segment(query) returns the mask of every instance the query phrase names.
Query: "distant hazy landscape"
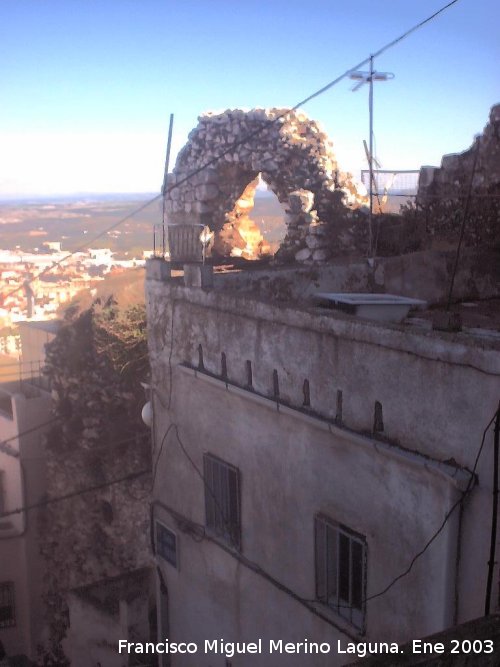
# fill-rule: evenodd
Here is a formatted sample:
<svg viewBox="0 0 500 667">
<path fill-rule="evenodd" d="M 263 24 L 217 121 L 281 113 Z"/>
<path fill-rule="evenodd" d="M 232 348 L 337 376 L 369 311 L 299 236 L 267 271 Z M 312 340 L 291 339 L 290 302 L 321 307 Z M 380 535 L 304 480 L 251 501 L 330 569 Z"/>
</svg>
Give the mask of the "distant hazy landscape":
<svg viewBox="0 0 500 667">
<path fill-rule="evenodd" d="M 72 251 L 88 243 L 88 247 L 109 247 L 121 257 L 142 257 L 143 251 L 153 249 L 153 230 L 155 225 L 160 226 L 162 217 L 161 198 L 155 202 L 93 243 L 93 238 L 154 197 L 154 193 L 142 194 L 80 194 L 64 196 L 0 200 L 0 248 L 13 251 L 18 246 L 26 252 L 42 248 L 43 243 L 49 241 L 61 241 L 63 250 Z M 283 210 L 275 197 L 267 191 L 258 191 L 252 217 L 271 241 L 279 240 L 283 233 Z"/>
<path fill-rule="evenodd" d="M 155 202 L 129 220 L 107 234 L 93 244 L 92 239 L 143 204 L 155 195 L 146 195 L 96 195 L 20 200 L 0 203 L 0 232 L 2 249 L 14 249 L 18 246 L 25 251 L 33 251 L 47 241 L 61 241 L 63 250 L 72 251 L 85 244 L 87 237 L 89 247 L 108 247 L 123 256 L 142 256 L 142 252 L 153 247 L 153 227 L 161 221 L 160 201 Z"/>
</svg>

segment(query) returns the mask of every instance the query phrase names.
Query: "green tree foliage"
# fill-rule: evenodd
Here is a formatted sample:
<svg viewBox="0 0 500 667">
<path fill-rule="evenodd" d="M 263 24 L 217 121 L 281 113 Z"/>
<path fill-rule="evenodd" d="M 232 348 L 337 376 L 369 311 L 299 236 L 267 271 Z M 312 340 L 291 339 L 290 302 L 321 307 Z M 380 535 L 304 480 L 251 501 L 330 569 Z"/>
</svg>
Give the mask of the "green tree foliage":
<svg viewBox="0 0 500 667">
<path fill-rule="evenodd" d="M 53 342 L 47 346 L 46 373 L 50 379 L 55 401 L 55 414 L 62 419 L 59 426 L 52 435 L 51 442 L 52 446 L 91 448 L 93 442 L 100 445 L 128 436 L 136 429 L 142 433 L 144 429 L 140 416 L 145 397 L 141 382 L 147 380 L 149 373 L 145 311 L 143 306 L 135 306 L 121 311 L 114 299 L 110 298 L 105 302 L 96 301 L 90 309 L 79 313 L 74 309 L 68 314 L 66 322 Z"/>
<path fill-rule="evenodd" d="M 66 663 L 61 647 L 68 625 L 68 591 L 129 573 L 149 563 L 149 510 L 148 501 L 151 479 L 147 474 L 133 480 L 108 486 L 107 482 L 151 468 L 150 432 L 141 420 L 141 409 L 147 400 L 141 382 L 147 381 L 149 373 L 147 349 L 145 308 L 137 305 L 122 311 L 111 297 L 106 302 L 96 301 L 90 309 L 80 312 L 74 307 L 67 313 L 65 322 L 55 339 L 47 347 L 45 371 L 51 382 L 56 422 L 47 439 L 47 478 L 48 496 L 55 497 L 100 484 L 100 489 L 48 506 L 41 511 L 39 523 L 41 553 L 45 561 L 44 599 L 50 631 L 49 644 L 41 651 L 40 664 L 63 667 Z"/>
</svg>

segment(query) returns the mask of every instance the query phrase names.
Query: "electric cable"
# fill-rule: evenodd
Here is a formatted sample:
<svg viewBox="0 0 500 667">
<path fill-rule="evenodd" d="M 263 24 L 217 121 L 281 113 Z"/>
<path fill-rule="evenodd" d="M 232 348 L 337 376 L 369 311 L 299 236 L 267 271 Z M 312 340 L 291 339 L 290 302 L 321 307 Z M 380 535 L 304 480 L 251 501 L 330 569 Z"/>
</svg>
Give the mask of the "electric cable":
<svg viewBox="0 0 500 667">
<path fill-rule="evenodd" d="M 191 178 L 218 161 L 236 147 L 247 141 L 261 132 L 272 123 L 278 122 L 283 117 L 324 93 L 350 74 L 364 65 L 372 58 L 377 57 L 401 41 L 444 11 L 459 1 L 453 0 L 433 14 L 380 49 L 369 57 L 348 70 L 325 86 L 302 100 L 292 108 L 281 114 L 234 143 L 224 151 L 196 169 L 178 182 L 143 205 L 101 232 L 81 246 L 42 271 L 34 279 L 41 277 L 73 255 L 86 247 L 120 225 L 175 188 L 180 186 Z M 8 516 L 72 498 L 102 488 L 133 479 L 152 472 L 148 469 L 134 473 L 112 480 L 54 498 L 49 498 L 44 501 L 10 511 L 0 515 L 2 517 Z M 483 438 L 469 483 L 464 493 L 447 514 L 443 523 L 421 551 L 414 557 L 406 571 L 393 580 L 384 590 L 365 599 L 367 601 L 383 595 L 398 581 L 409 573 L 417 559 L 426 551 L 442 530 L 454 510 L 462 501 L 469 492 L 477 465 L 484 443 L 486 433 L 492 421 L 484 431 Z M 165 434 L 154 467 L 154 478 L 163 447 L 171 428 L 175 428 L 176 437 L 183 452 L 202 480 L 206 488 L 209 488 L 203 475 L 194 462 L 185 448 L 180 437 L 178 426 L 172 422 Z M 23 288 L 19 286 L 3 298 L 6 298 Z M 173 352 L 173 335 L 172 338 L 171 353 Z M 171 401 L 171 391 L 170 389 L 169 406 Z M 210 490 L 215 499 L 215 494 Z M 224 512 L 220 515 L 224 518 Z"/>
<path fill-rule="evenodd" d="M 162 193 L 160 193 L 146 202 L 102 231 L 85 242 L 72 251 L 68 252 L 65 256 L 54 262 L 50 265 L 34 276 L 31 280 L 36 280 L 42 277 L 71 257 L 75 254 L 88 248 L 88 246 L 101 238 L 143 210 L 163 196 Z M 23 285 L 19 285 L 11 291 L 1 297 L 5 300 L 22 289 L 23 289 Z"/>
<path fill-rule="evenodd" d="M 215 164 L 237 147 L 245 143 L 288 115 L 326 92 L 352 73 L 367 64 L 371 59 L 379 56 L 431 21 L 447 9 L 456 4 L 460 0 L 452 0 L 429 16 L 412 27 L 390 42 L 386 44 L 372 54 L 293 106 L 272 119 L 266 120 L 262 125 L 231 144 L 223 151 L 195 169 L 177 182 L 169 186 L 163 191 L 136 209 L 78 247 L 59 260 L 54 263 L 35 276 L 33 280 L 38 279 L 76 253 L 85 249 L 92 243 L 99 239 L 131 218 L 165 195 L 186 182 L 207 168 Z M 20 285 L 10 292 L 3 296 L 4 300 L 24 287 Z"/>
<path fill-rule="evenodd" d="M 205 527 L 184 516 L 161 501 L 154 500 L 151 506 L 151 521 L 155 520 L 154 508 L 159 507 L 169 513 L 175 522 L 179 530 L 191 537 L 197 544 L 205 540 L 214 544 L 242 564 L 248 569 L 266 580 L 282 592 L 288 595 L 326 623 L 351 639 L 356 640 L 357 636 L 354 631 L 350 631 L 327 616 L 317 604 L 317 600 L 309 600 L 302 597 L 277 579 L 266 570 L 237 550 L 225 544 L 220 540 L 206 532 Z M 155 547 L 152 552 L 156 554 Z"/>
<path fill-rule="evenodd" d="M 377 593 L 366 597 L 363 601 L 364 603 L 380 597 L 386 594 L 396 583 L 409 574 L 417 560 L 424 554 L 444 529 L 449 519 L 459 505 L 461 505 L 471 491 L 476 477 L 476 471 L 479 460 L 485 444 L 486 435 L 498 414 L 498 408 L 483 432 L 481 443 L 477 453 L 467 486 L 458 499 L 446 514 L 442 522 L 438 528 L 420 551 L 414 555 L 407 568 L 397 576 L 383 589 Z"/>
<path fill-rule="evenodd" d="M 19 454 L 17 450 L 15 454 L 11 451 L 12 448 L 8 447 L 4 448 L 5 445 L 10 442 L 17 439 L 36 431 L 57 421 L 61 418 L 59 417 L 55 417 L 50 420 L 33 427 L 24 431 L 16 433 L 16 434 L 0 441 L 0 451 L 19 459 Z"/>
<path fill-rule="evenodd" d="M 80 448 L 72 451 L 70 455 L 81 454 L 87 454 L 103 450 L 113 449 L 124 445 L 135 440 L 135 441 L 146 435 L 146 433 L 139 433 L 120 440 L 108 442 L 106 445 L 92 446 L 87 449 Z M 6 444 L 7 440 L 3 441 L 0 441 L 0 452 L 11 456 L 14 458 L 21 458 L 18 451 Z M 35 431 L 43 427 L 61 419 L 58 417 L 51 421 L 45 423 L 16 435 L 9 439 L 10 440 L 18 438 Z"/>
<path fill-rule="evenodd" d="M 152 514 L 154 518 L 154 506 L 158 505 L 168 511 L 176 521 L 179 529 L 193 537 L 192 530 L 187 530 L 187 526 L 194 526 L 198 529 L 196 542 L 200 542 L 204 539 L 214 543 L 256 573 L 265 578 L 278 588 L 289 595 L 302 604 L 310 611 L 320 616 L 323 620 L 342 632 L 349 635 L 345 629 L 335 623 L 325 616 L 315 607 L 320 601 L 316 599 L 306 599 L 296 593 L 277 580 L 257 563 L 246 557 L 236 549 L 227 546 L 207 533 L 205 527 L 183 516 L 160 501 L 152 501 Z M 425 545 L 412 559 L 408 567 L 396 577 L 382 590 L 377 593 L 363 599 L 361 603 L 363 607 L 367 602 L 385 595 L 396 583 L 409 574 L 417 560 L 424 554 L 443 530 L 450 517 L 457 507 L 462 504 L 466 497 L 471 491 L 476 475 L 477 466 L 484 447 L 486 435 L 500 411 L 498 408 L 484 430 L 467 486 L 460 496 L 447 513 L 442 523 Z M 174 425 L 178 441 L 182 451 L 206 487 L 212 494 L 224 521 L 225 517 L 212 490 L 205 480 L 203 475 L 187 451 L 180 437 L 178 426 Z M 335 605 L 335 608 L 351 608 L 351 605 Z"/>
<path fill-rule="evenodd" d="M 143 495 L 137 496 L 131 493 L 129 494 L 132 499 L 139 502 L 144 500 L 150 496 L 153 491 L 156 480 L 157 472 L 158 465 L 163 451 L 164 446 L 167 440 L 168 436 L 170 432 L 174 426 L 174 424 L 170 424 L 163 436 L 159 449 L 158 453 L 156 457 L 152 472 L 152 478 L 151 482 L 150 487 Z"/>
<path fill-rule="evenodd" d="M 472 191 L 474 178 L 479 154 L 480 143 L 477 140 L 476 150 L 474 151 L 474 155 L 467 194 L 463 211 L 459 237 L 450 281 L 446 311 L 449 311 L 451 304 L 455 279 L 458 267 L 461 249 L 468 217 Z"/>
<path fill-rule="evenodd" d="M 468 194 L 452 193 L 448 193 L 444 195 L 424 194 L 421 195 L 422 199 L 429 199 L 446 201 L 456 199 L 466 199 L 470 196 Z M 500 194 L 476 193 L 471 193 L 470 198 L 473 199 L 500 199 Z M 387 192 L 389 198 L 394 197 L 404 197 L 410 199 L 418 197 L 418 194 L 393 193 Z M 386 193 L 374 192 L 374 196 L 377 195 L 382 196 Z"/>
<path fill-rule="evenodd" d="M 174 427 L 177 441 L 183 453 L 203 483 L 205 490 L 209 492 L 220 515 L 220 517 L 229 536 L 229 538 L 233 547 L 237 548 L 237 547 L 233 539 L 234 527 L 226 518 L 224 509 L 220 505 L 219 500 L 211 486 L 207 482 L 204 475 L 200 470 L 190 455 L 183 443 L 179 433 L 179 429 L 178 425 L 174 423 L 170 425 Z M 239 525 L 237 529 L 241 529 Z"/>
<path fill-rule="evenodd" d="M 485 601 L 485 616 L 490 615 L 491 596 L 493 580 L 493 574 L 496 563 L 495 559 L 498 513 L 499 477 L 499 459 L 500 437 L 500 402 L 496 413 L 494 430 L 493 449 L 493 502 L 490 535 L 490 546 Z"/>
<path fill-rule="evenodd" d="M 126 481 L 138 478 L 150 473 L 151 469 L 145 469 L 137 472 L 131 473 L 118 478 L 87 487 L 59 496 L 46 499 L 42 501 L 14 509 L 0 514 L 0 518 L 3 518 L 35 509 L 43 507 L 59 502 L 83 495 L 87 493 L 114 485 Z"/>
</svg>

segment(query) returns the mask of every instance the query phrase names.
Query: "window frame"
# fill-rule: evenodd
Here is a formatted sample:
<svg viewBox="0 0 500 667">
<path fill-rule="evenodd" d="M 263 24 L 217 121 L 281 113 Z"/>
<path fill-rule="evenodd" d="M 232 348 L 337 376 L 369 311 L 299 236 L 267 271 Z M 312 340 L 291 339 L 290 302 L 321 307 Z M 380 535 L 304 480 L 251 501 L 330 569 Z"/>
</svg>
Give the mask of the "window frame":
<svg viewBox="0 0 500 667">
<path fill-rule="evenodd" d="M 323 514 L 315 514 L 314 521 L 315 595 L 318 602 L 326 606 L 357 629 L 360 633 L 364 633 L 366 624 L 367 555 L 368 549 L 366 537 L 357 532 Z M 348 595 L 342 594 L 342 587 L 345 591 L 346 581 L 348 585 Z M 319 532 L 322 528 L 323 532 L 322 545 Z M 354 571 L 356 567 L 360 568 L 357 577 Z M 348 554 L 347 563 L 345 550 L 348 546 Z M 358 598 L 359 604 L 353 601 L 354 596 Z M 354 592 L 353 582 L 359 590 Z M 323 573 L 319 571 L 323 564 Z M 334 541 L 329 544 L 329 538 Z M 353 557 L 356 550 L 358 555 Z"/>
<path fill-rule="evenodd" d="M 203 466 L 205 493 L 205 526 L 211 535 L 221 540 L 234 549 L 241 551 L 241 476 L 239 468 L 206 451 L 203 455 Z"/>
<path fill-rule="evenodd" d="M 0 582 L 0 609 L 4 607 L 7 608 L 10 606 L 11 612 L 11 617 L 4 620 L 0 619 L 0 629 L 4 629 L 16 627 L 17 623 L 16 617 L 15 588 L 14 582 L 10 581 L 3 582 Z M 5 604 L 3 604 L 4 600 L 5 596 Z"/>
<path fill-rule="evenodd" d="M 161 521 L 157 519 L 155 521 L 155 554 L 170 565 L 179 571 L 179 541 L 177 533 Z M 175 548 L 175 562 L 164 554 L 160 553 L 160 540 L 158 532 L 159 529 L 163 530 L 170 534 L 174 538 Z"/>
</svg>

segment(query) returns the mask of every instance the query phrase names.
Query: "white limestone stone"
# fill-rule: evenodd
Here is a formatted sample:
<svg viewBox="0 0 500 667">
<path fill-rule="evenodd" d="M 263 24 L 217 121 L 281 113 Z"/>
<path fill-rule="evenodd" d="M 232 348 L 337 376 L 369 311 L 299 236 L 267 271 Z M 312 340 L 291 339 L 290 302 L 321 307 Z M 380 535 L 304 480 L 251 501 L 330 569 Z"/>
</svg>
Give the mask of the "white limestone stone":
<svg viewBox="0 0 500 667">
<path fill-rule="evenodd" d="M 220 192 L 218 187 L 215 184 L 209 183 L 208 184 L 198 185 L 195 191 L 195 196 L 198 201 L 209 201 L 216 198 Z"/>
<path fill-rule="evenodd" d="M 295 259 L 298 261 L 304 261 L 312 257 L 312 251 L 308 248 L 304 248 L 300 250 L 295 254 Z"/>
</svg>

